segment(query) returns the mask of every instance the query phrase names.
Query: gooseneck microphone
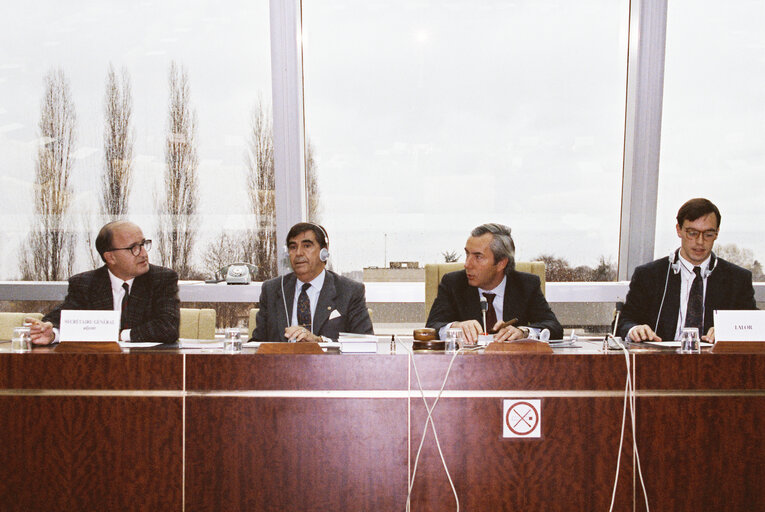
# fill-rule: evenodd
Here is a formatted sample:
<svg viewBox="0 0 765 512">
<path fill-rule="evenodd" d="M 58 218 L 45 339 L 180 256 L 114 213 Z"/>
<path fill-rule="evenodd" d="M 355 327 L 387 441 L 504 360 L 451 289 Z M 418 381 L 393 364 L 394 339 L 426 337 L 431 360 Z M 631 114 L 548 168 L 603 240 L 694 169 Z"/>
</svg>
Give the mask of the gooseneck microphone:
<svg viewBox="0 0 765 512">
<path fill-rule="evenodd" d="M 488 309 L 488 302 L 485 296 L 481 296 L 480 300 L 480 304 L 482 313 L 483 321 L 483 326 L 484 334 L 488 333 L 486 322 L 486 316 Z"/>
</svg>

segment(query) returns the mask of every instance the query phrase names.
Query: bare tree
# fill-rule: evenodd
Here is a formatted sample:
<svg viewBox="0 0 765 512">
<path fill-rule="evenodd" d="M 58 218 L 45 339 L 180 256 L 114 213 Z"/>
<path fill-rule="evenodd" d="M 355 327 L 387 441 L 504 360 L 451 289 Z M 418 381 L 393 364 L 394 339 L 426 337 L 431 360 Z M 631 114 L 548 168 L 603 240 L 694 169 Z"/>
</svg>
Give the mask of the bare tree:
<svg viewBox="0 0 765 512">
<path fill-rule="evenodd" d="M 62 69 L 49 71 L 44 80 L 45 89 L 38 126 L 41 140 L 36 159 L 34 196 L 35 214 L 29 239 L 22 246 L 20 261 L 20 271 L 24 280 L 64 280 L 72 273 L 76 235 L 71 229 L 68 216 L 72 193 L 70 182 L 73 164 L 72 154 L 76 143 L 76 112 L 71 97 L 69 82 Z"/>
<path fill-rule="evenodd" d="M 196 145 L 196 114 L 190 105 L 190 90 L 188 76 L 184 68 L 179 68 L 174 62 L 170 65 L 169 82 L 169 121 L 165 152 L 166 165 L 164 182 L 165 188 L 164 200 L 158 200 L 159 225 L 158 230 L 158 249 L 162 264 L 175 269 L 181 278 L 187 278 L 195 273 L 192 267 L 192 252 L 196 236 L 195 215 L 197 210 L 198 192 L 197 174 L 198 170 L 198 159 Z"/>
<path fill-rule="evenodd" d="M 102 191 L 101 202 L 101 212 L 109 221 L 117 219 L 127 214 L 128 210 L 132 178 L 133 155 L 134 143 L 131 124 L 132 118 L 132 96 L 130 79 L 127 70 L 123 68 L 120 81 L 111 64 L 107 76 L 104 103 L 105 122 L 104 127 L 104 171 L 101 178 Z"/>
<path fill-rule="evenodd" d="M 258 265 L 257 280 L 265 280 L 278 274 L 277 262 L 275 208 L 274 197 L 275 193 L 274 154 L 272 128 L 272 120 L 270 112 L 260 100 L 252 112 L 250 136 L 248 144 L 246 181 L 249 201 L 255 224 L 250 230 L 243 257 L 247 261 Z"/>
<path fill-rule="evenodd" d="M 132 179 L 134 140 L 132 126 L 132 91 L 130 79 L 127 69 L 123 68 L 120 79 L 110 63 L 106 79 L 104 101 L 104 167 L 101 175 L 100 218 L 98 223 L 102 224 L 124 217 L 128 211 L 129 201 Z M 94 247 L 94 232 L 92 216 L 88 215 L 83 218 L 91 265 L 94 269 L 102 263 Z"/>
<path fill-rule="evenodd" d="M 252 112 L 251 131 L 248 143 L 247 162 L 247 188 L 250 205 L 256 224 L 247 235 L 247 242 L 243 256 L 245 260 L 258 265 L 257 280 L 265 280 L 278 274 L 276 230 L 274 156 L 272 119 L 270 111 L 259 100 Z M 308 221 L 319 223 L 321 210 L 318 176 L 318 167 L 316 163 L 314 147 L 309 140 L 306 150 L 306 186 L 308 194 Z"/>
<path fill-rule="evenodd" d="M 754 258 L 754 252 L 750 249 L 738 247 L 734 242 L 729 244 L 719 244 L 715 246 L 715 255 L 751 271 L 753 275 L 753 281 L 763 281 L 765 277 L 761 263 Z"/>
<path fill-rule="evenodd" d="M 308 139 L 306 153 L 306 185 L 308 193 L 308 221 L 321 224 L 321 211 L 320 194 L 318 178 L 318 165 L 315 159 L 315 150 L 313 144 Z"/>
</svg>

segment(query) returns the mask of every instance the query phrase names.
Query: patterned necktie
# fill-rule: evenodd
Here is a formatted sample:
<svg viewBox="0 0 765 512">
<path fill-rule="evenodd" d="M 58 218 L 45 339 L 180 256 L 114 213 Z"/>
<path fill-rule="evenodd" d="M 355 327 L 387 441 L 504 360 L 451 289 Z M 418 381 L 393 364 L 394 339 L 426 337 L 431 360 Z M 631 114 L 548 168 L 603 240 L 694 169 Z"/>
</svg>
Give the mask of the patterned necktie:
<svg viewBox="0 0 765 512">
<path fill-rule="evenodd" d="M 486 323 L 487 335 L 495 332 L 493 328 L 497 321 L 496 311 L 493 305 L 493 301 L 496 295 L 497 294 L 492 293 L 488 293 L 484 292 L 483 295 L 487 300 L 488 304 L 488 309 L 486 315 Z"/>
<path fill-rule="evenodd" d="M 125 281 L 122 286 L 124 290 L 124 294 L 121 305 L 121 317 L 120 330 L 128 329 L 126 316 L 128 307 L 129 297 L 129 286 Z"/>
<path fill-rule="evenodd" d="M 297 307 L 297 318 L 298 324 L 306 328 L 307 330 L 312 331 L 312 325 L 310 305 L 310 300 L 307 294 L 307 289 L 312 285 L 309 283 L 304 283 L 298 298 Z"/>
<path fill-rule="evenodd" d="M 685 323 L 684 327 L 695 327 L 699 329 L 700 336 L 703 332 L 703 280 L 699 266 L 695 266 L 694 269 L 695 276 L 690 289 L 687 306 Z"/>
</svg>

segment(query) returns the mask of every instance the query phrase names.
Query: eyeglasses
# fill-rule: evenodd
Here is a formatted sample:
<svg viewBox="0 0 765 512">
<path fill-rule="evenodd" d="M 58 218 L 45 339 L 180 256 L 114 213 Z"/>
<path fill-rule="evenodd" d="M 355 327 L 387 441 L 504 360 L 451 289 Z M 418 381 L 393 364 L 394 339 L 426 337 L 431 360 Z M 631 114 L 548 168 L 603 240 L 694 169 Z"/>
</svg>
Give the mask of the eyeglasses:
<svg viewBox="0 0 765 512">
<path fill-rule="evenodd" d="M 126 250 L 130 251 L 133 256 L 139 256 L 143 247 L 147 252 L 151 249 L 152 243 L 151 239 L 145 239 L 141 241 L 143 242 L 132 244 L 131 246 L 124 248 L 115 248 L 109 249 L 103 252 L 108 252 L 120 250 Z"/>
<path fill-rule="evenodd" d="M 718 233 L 718 231 L 714 229 L 707 230 L 702 232 L 694 229 L 686 228 L 684 230 L 685 238 L 689 240 L 697 240 L 700 234 L 705 241 L 710 241 L 715 239 Z"/>
</svg>

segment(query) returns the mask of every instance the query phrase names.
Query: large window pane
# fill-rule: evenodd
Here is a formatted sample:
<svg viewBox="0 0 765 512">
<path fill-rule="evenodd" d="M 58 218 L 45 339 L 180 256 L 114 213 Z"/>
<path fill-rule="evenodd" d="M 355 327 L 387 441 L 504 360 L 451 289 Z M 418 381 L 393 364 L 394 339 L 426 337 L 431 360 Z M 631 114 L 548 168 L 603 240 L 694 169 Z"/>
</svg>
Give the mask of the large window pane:
<svg viewBox="0 0 765 512">
<path fill-rule="evenodd" d="M 373 1 L 317 1 L 303 2 L 306 132 L 318 170 L 322 206 L 321 217 L 332 238 L 332 261 L 336 269 L 347 273 L 396 261 L 443 262 L 443 252 L 454 251 L 461 257 L 469 230 L 483 222 L 500 222 L 512 226 L 520 261 L 547 254 L 566 259 L 572 265 L 597 266 L 600 256 L 615 262 L 618 243 L 622 165 L 628 1 L 559 2 Z"/>
<path fill-rule="evenodd" d="M 754 270 L 756 280 L 763 280 L 762 271 L 755 262 L 765 257 L 765 239 L 761 236 L 765 213 L 761 207 L 762 181 L 765 174 L 765 92 L 762 85 L 765 78 L 765 33 L 762 29 L 765 19 L 765 4 L 758 1 L 739 0 L 726 3 L 724 10 L 715 1 L 670 1 L 667 24 L 665 87 L 657 219 L 656 256 L 663 256 L 680 245 L 674 230 L 676 211 L 685 200 L 694 197 L 707 197 L 720 208 L 722 215 L 721 231 L 716 246 L 718 253 Z"/>
<path fill-rule="evenodd" d="M 132 162 L 133 176 L 128 213 L 155 242 L 151 260 L 159 263 L 157 203 L 165 197 L 166 146 L 170 129 L 168 117 L 170 66 L 175 62 L 180 80 L 186 73 L 189 112 L 196 116 L 194 147 L 198 163 L 196 185 L 197 209 L 190 222 L 196 233 L 188 273 L 206 274 L 203 257 L 208 243 L 219 239 L 224 229 L 243 230 L 250 222 L 245 176 L 252 111 L 261 99 L 264 110 L 271 108 L 268 0 L 236 0 L 221 2 L 198 0 L 170 0 L 142 2 L 32 0 L 28 2 L 6 2 L 0 10 L 0 172 L 3 182 L 0 192 L 0 245 L 6 257 L 0 260 L 0 275 L 4 279 L 19 277 L 20 246 L 28 237 L 34 221 L 35 164 L 39 147 L 52 142 L 41 138 L 40 121 L 45 77 L 52 76 L 67 84 L 77 137 L 71 147 L 71 202 L 67 211 L 67 229 L 77 235 L 73 273 L 93 267 L 87 248 L 87 236 L 103 222 L 97 217 L 104 166 L 104 98 L 108 69 L 111 63 L 121 86 L 124 72 L 132 88 Z"/>
</svg>

